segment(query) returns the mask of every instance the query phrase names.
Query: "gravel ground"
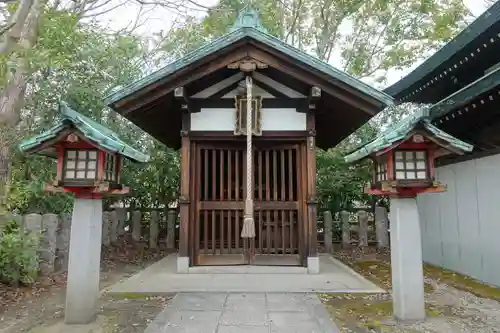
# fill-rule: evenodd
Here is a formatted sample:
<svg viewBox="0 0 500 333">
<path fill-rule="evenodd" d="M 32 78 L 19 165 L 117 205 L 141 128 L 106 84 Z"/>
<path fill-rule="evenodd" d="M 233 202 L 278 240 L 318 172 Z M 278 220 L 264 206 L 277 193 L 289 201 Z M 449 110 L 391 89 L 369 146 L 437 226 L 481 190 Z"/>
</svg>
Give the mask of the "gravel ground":
<svg viewBox="0 0 500 333">
<path fill-rule="evenodd" d="M 348 294 L 337 295 L 333 294 L 320 294 L 321 298 L 342 332 L 367 333 L 375 332 L 380 333 L 468 333 L 487 333 L 500 332 L 500 303 L 497 301 L 500 289 L 485 285 L 466 277 L 433 267 L 432 269 L 426 269 L 425 283 L 426 287 L 425 299 L 426 303 L 427 317 L 426 321 L 407 324 L 395 321 L 392 317 L 392 303 L 390 293 L 379 295 L 372 295 L 362 294 L 358 295 Z M 387 254 L 379 254 L 376 259 L 371 258 L 366 262 L 353 257 L 350 253 L 346 252 L 335 256 L 352 267 L 357 271 L 382 287 L 390 290 L 390 266 L 387 259 Z"/>
<path fill-rule="evenodd" d="M 38 333 L 142 333 L 148 325 L 164 307 L 173 295 L 157 296 L 153 297 L 148 295 L 123 295 L 119 298 L 105 295 L 100 297 L 98 317 L 96 321 L 88 325 L 68 326 L 63 323 L 64 315 L 65 291 L 65 274 L 59 274 L 50 278 L 50 284 L 44 284 L 42 289 L 40 283 L 33 286 L 18 289 L 0 285 L 0 293 L 7 290 L 10 296 L 5 298 L 0 297 L 0 323 L 0 333 L 19 333 L 23 332 Z M 125 239 L 121 245 L 103 251 L 103 259 L 101 265 L 101 290 L 123 279 L 132 275 L 165 256 L 166 252 L 162 249 L 158 251 L 151 251 L 144 245 L 138 245 Z"/>
</svg>

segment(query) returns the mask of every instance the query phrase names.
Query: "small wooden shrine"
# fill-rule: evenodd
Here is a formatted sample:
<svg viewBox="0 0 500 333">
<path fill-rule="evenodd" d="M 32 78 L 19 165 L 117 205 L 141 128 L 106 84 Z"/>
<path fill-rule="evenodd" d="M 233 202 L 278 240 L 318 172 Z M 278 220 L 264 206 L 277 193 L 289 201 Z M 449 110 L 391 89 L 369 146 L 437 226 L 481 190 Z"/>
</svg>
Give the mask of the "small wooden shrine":
<svg viewBox="0 0 500 333">
<path fill-rule="evenodd" d="M 293 265 L 317 267 L 316 196 L 316 171 L 315 148 L 331 148 L 392 102 L 389 96 L 270 35 L 262 25 L 257 11 L 245 6 L 228 33 L 158 71 L 112 93 L 107 99 L 108 105 L 169 147 L 181 148 L 180 235 L 178 269 L 185 273 L 191 265 L 228 265 L 245 264 L 268 265 Z"/>
</svg>

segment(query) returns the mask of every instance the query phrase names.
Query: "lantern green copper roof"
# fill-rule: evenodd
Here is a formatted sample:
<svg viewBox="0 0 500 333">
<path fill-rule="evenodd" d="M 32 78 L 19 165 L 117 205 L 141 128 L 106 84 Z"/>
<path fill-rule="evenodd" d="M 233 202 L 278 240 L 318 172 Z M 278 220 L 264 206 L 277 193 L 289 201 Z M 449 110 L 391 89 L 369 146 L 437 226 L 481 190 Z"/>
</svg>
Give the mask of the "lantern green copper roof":
<svg viewBox="0 0 500 333">
<path fill-rule="evenodd" d="M 54 126 L 48 130 L 36 136 L 22 142 L 19 147 L 21 151 L 35 151 L 45 142 L 56 138 L 64 130 L 72 126 L 98 147 L 108 151 L 118 153 L 135 162 L 143 163 L 148 162 L 149 156 L 142 153 L 127 144 L 119 138 L 117 134 L 104 126 L 79 113 L 71 108 L 64 102 L 60 102 L 59 106 L 60 116 L 61 120 Z"/>
<path fill-rule="evenodd" d="M 269 46 L 314 69 L 338 80 L 355 88 L 361 92 L 375 99 L 385 106 L 393 105 L 393 98 L 387 94 L 378 90 L 346 73 L 341 71 L 311 55 L 298 49 L 279 39 L 269 34 L 262 24 L 257 11 L 246 5 L 239 13 L 233 25 L 226 34 L 202 46 L 178 60 L 173 62 L 162 68 L 126 86 L 115 89 L 105 98 L 105 102 L 110 106 L 114 103 L 177 71 L 238 41 L 246 38 L 250 38 Z"/>
<path fill-rule="evenodd" d="M 429 108 L 425 107 L 417 111 L 412 115 L 405 118 L 393 126 L 381 133 L 378 137 L 344 157 L 345 161 L 349 163 L 355 162 L 365 158 L 376 152 L 391 146 L 399 141 L 406 139 L 414 129 L 421 128 L 429 132 L 430 135 L 448 143 L 451 147 L 464 152 L 471 152 L 474 146 L 460 140 L 441 130 L 432 124 L 429 115 Z"/>
</svg>

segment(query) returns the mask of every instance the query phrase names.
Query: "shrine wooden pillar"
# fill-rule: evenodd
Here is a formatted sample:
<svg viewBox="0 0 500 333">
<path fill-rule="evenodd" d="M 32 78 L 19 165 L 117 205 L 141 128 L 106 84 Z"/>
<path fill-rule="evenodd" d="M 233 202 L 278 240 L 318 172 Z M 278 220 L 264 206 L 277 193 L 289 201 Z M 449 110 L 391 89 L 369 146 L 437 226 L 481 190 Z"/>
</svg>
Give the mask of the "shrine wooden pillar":
<svg viewBox="0 0 500 333">
<path fill-rule="evenodd" d="M 177 273 L 188 273 L 190 262 L 189 244 L 190 226 L 190 171 L 191 149 L 191 144 L 189 135 L 190 125 L 190 113 L 186 110 L 182 110 L 182 117 L 181 143 L 180 184 L 180 194 L 179 198 L 180 212 L 179 250 L 177 261 Z"/>
<path fill-rule="evenodd" d="M 317 253 L 317 208 L 316 185 L 316 144 L 315 139 L 316 135 L 315 124 L 315 115 L 312 109 L 307 112 L 307 128 L 308 134 L 306 146 L 307 180 L 307 232 L 306 236 L 308 240 L 308 253 L 307 262 L 308 272 L 311 274 L 319 274 L 319 259 Z"/>
</svg>

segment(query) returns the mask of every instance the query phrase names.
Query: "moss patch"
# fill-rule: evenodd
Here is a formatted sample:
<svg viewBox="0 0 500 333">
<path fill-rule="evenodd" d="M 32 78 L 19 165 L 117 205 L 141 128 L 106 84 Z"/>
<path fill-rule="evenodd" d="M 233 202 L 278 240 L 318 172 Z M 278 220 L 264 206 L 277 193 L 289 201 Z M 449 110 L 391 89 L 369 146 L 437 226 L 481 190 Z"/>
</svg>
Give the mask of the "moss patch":
<svg viewBox="0 0 500 333">
<path fill-rule="evenodd" d="M 393 332 L 402 332 L 401 328 L 405 333 L 420 332 L 406 326 L 402 327 L 394 322 L 392 298 L 388 292 L 384 294 L 320 294 L 320 297 L 342 332 L 372 333 Z M 372 282 L 388 291 L 392 290 L 392 281 L 390 259 L 389 253 L 374 253 L 369 260 L 354 257 L 349 251 L 339 251 L 335 257 Z M 431 265 L 424 264 L 424 276 L 433 281 L 439 282 L 460 290 L 469 292 L 479 297 L 500 301 L 500 289 L 483 283 L 470 277 L 459 274 L 455 272 Z M 460 318 L 460 313 L 451 305 L 438 303 L 434 298 L 435 284 L 425 283 L 424 288 L 428 300 L 425 305 L 427 317 Z"/>
<path fill-rule="evenodd" d="M 107 298 L 116 299 L 129 299 L 134 300 L 147 299 L 152 297 L 159 296 L 148 293 L 107 293 L 106 296 Z"/>
<path fill-rule="evenodd" d="M 391 332 L 393 327 L 386 324 L 393 321 L 393 303 L 389 294 L 381 294 L 377 295 L 371 294 L 325 294 L 318 295 L 335 321 L 339 325 L 347 332 L 358 329 L 361 333 L 365 329 L 369 331 L 373 329 L 376 333 L 380 331 L 387 332 Z M 427 317 L 437 317 L 451 314 L 451 309 L 447 307 L 426 303 L 426 311 Z M 404 332 L 413 332 L 411 329 Z"/>
<path fill-rule="evenodd" d="M 391 290 L 392 286 L 391 265 L 387 262 L 379 260 L 369 260 L 365 261 L 359 261 L 343 262 L 348 265 L 353 269 L 377 285 L 387 290 Z M 424 291 L 427 293 L 431 293 L 436 289 L 429 283 L 424 283 Z"/>
<path fill-rule="evenodd" d="M 486 298 L 500 301 L 500 288 L 499 288 L 485 284 L 475 279 L 443 268 L 428 264 L 424 264 L 424 274 L 428 277 L 453 287 L 459 290 L 466 291 L 471 293 L 478 297 Z"/>
</svg>

